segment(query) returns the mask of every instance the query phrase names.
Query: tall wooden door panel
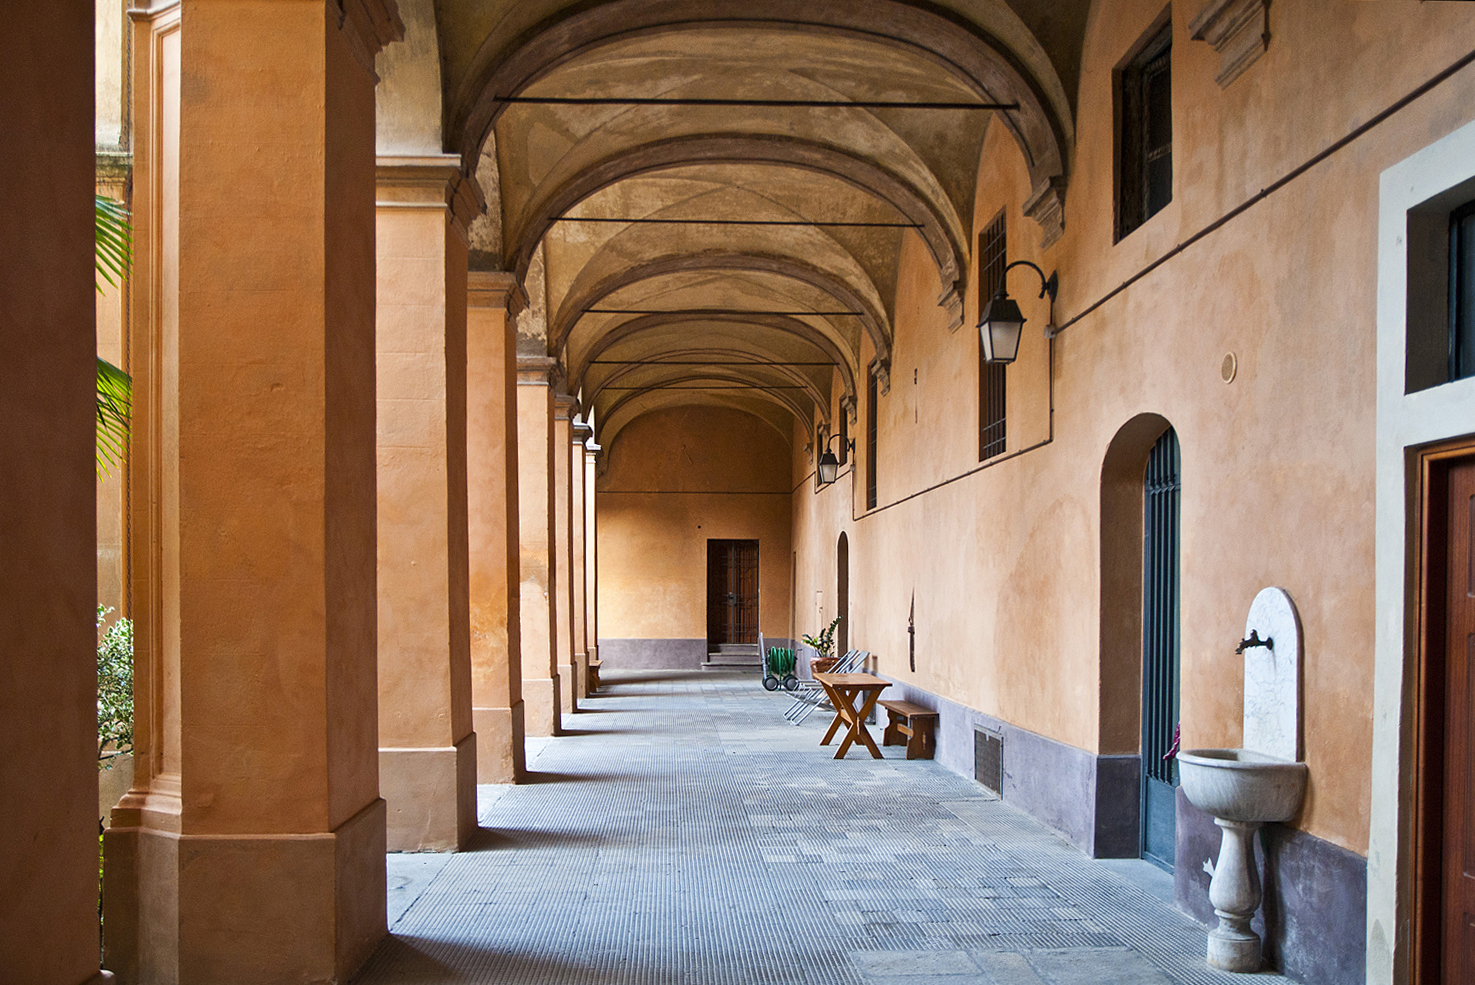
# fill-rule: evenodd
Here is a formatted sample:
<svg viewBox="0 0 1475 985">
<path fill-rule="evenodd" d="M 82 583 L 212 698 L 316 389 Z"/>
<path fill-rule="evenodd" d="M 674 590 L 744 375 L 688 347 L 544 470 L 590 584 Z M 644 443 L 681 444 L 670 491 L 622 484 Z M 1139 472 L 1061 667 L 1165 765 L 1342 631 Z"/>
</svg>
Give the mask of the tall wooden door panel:
<svg viewBox="0 0 1475 985">
<path fill-rule="evenodd" d="M 1180 692 L 1180 644 L 1179 621 L 1180 583 L 1180 448 L 1174 431 L 1170 428 L 1158 441 L 1150 455 L 1144 479 L 1144 539 L 1142 723 L 1141 756 L 1142 773 L 1141 856 L 1169 870 L 1175 862 L 1177 762 L 1168 755 L 1178 721 Z"/>
<path fill-rule="evenodd" d="M 708 641 L 710 645 L 735 644 L 756 644 L 758 629 L 758 540 L 708 540 Z"/>
<path fill-rule="evenodd" d="M 1444 985 L 1475 985 L 1475 730 L 1471 726 L 1475 703 L 1475 463 L 1468 462 L 1452 467 L 1448 475 L 1446 589 L 1443 854 L 1442 959 Z"/>
</svg>

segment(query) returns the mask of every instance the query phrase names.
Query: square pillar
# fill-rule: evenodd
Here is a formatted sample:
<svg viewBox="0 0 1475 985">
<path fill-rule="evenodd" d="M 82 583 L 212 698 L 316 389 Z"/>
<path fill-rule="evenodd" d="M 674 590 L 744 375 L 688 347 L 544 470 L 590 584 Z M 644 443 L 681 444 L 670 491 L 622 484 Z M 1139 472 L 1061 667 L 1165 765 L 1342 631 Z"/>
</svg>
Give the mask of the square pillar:
<svg viewBox="0 0 1475 985">
<path fill-rule="evenodd" d="M 0 569 L 0 758 L 0 886 L 0 980 L 10 985 L 78 985 L 97 976 L 97 813 L 95 632 L 92 612 L 97 593 L 95 430 L 94 240 L 93 6 L 50 2 L 15 12 L 0 43 L 0 125 L 6 151 L 0 155 L 0 211 L 6 226 L 0 241 L 0 539 L 7 561 Z"/>
<path fill-rule="evenodd" d="M 573 656 L 576 676 L 575 687 L 576 695 L 582 699 L 588 696 L 588 671 L 589 647 L 587 620 L 586 561 L 586 507 L 585 444 L 592 434 L 592 428 L 582 421 L 575 419 L 572 424 L 572 443 L 570 449 L 571 490 L 570 494 L 572 581 L 574 591 L 573 614 Z"/>
<path fill-rule="evenodd" d="M 511 273 L 472 271 L 468 281 L 468 406 L 468 525 L 469 531 L 472 712 L 477 744 L 477 782 L 482 783 L 513 783 L 525 774 L 525 712 L 523 700 L 520 605 L 517 359 L 514 322 L 508 306 L 518 284 Z"/>
<path fill-rule="evenodd" d="M 572 474 L 570 448 L 572 437 L 572 419 L 577 415 L 579 407 L 577 399 L 567 394 L 555 393 L 554 431 L 555 473 L 554 477 L 555 549 L 559 601 L 555 622 L 557 662 L 567 681 L 561 692 L 562 710 L 566 715 L 578 711 L 576 690 L 578 682 L 574 644 L 574 627 L 573 614 L 576 596 L 573 574 Z"/>
<path fill-rule="evenodd" d="M 379 789 L 387 805 L 387 846 L 390 851 L 446 851 L 464 847 L 476 830 L 476 743 L 473 731 L 470 644 L 467 469 L 467 259 L 466 226 L 485 207 L 474 182 L 461 174 L 458 156 L 380 158 L 377 169 L 377 429 Z"/>
<path fill-rule="evenodd" d="M 597 473 L 598 457 L 601 447 L 593 441 L 591 428 L 591 437 L 584 445 L 585 549 L 585 582 L 587 655 L 585 665 L 586 673 L 589 660 L 598 660 L 598 587 L 597 510 Z M 588 697 L 588 679 L 586 674 L 585 685 Z"/>
<path fill-rule="evenodd" d="M 547 356 L 517 356 L 519 576 L 519 600 L 525 728 L 528 736 L 559 735 L 561 727 L 560 681 L 556 627 L 558 607 L 555 523 L 554 399 L 551 378 L 557 361 Z"/>
<path fill-rule="evenodd" d="M 185 0 L 180 5 L 134 12 L 135 267 L 130 295 L 135 380 L 131 482 L 135 648 L 135 780 L 116 810 L 106 840 L 105 963 L 125 983 L 348 981 L 385 935 L 385 806 L 378 793 L 375 411 L 375 107 L 373 54 L 404 31 L 389 0 L 273 0 L 268 17 L 259 0 Z"/>
</svg>

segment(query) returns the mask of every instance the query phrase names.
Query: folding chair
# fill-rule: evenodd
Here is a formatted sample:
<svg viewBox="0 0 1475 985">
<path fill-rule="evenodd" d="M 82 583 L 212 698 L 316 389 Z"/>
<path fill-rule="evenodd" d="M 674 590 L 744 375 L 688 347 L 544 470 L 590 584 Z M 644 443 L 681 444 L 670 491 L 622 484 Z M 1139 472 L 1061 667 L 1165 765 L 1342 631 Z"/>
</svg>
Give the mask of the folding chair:
<svg viewBox="0 0 1475 985">
<path fill-rule="evenodd" d="M 825 693 L 820 683 L 812 679 L 799 681 L 800 686 L 794 702 L 784 714 L 785 719 L 796 725 L 800 724 L 818 707 L 826 700 Z M 870 652 L 858 649 L 852 649 L 842 656 L 828 673 L 851 673 L 863 666 Z"/>
</svg>

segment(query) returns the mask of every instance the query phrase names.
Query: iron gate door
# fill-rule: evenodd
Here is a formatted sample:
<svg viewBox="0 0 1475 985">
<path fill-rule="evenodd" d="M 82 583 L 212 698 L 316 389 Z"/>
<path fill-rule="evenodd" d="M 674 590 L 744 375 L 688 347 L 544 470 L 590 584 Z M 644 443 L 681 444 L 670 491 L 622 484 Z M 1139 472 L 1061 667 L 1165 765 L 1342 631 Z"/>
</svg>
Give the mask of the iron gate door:
<svg viewBox="0 0 1475 985">
<path fill-rule="evenodd" d="M 708 642 L 713 645 L 730 644 L 756 644 L 758 640 L 758 540 L 708 540 Z"/>
<path fill-rule="evenodd" d="M 1180 568 L 1180 452 L 1175 433 L 1171 428 L 1160 437 L 1149 456 L 1144 485 L 1144 540 L 1142 722 L 1142 857 L 1171 870 L 1175 857 L 1177 762 L 1168 756 L 1179 720 L 1180 690 Z"/>
</svg>

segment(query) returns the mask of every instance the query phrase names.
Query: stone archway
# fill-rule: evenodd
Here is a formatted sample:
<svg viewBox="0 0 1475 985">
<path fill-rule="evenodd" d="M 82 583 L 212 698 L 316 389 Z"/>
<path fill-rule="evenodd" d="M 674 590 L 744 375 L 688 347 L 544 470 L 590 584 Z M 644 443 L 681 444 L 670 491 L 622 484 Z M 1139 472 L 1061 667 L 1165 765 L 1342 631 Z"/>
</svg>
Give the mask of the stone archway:
<svg viewBox="0 0 1475 985">
<path fill-rule="evenodd" d="M 1144 500 L 1143 477 L 1153 445 L 1172 426 L 1167 419 L 1153 412 L 1133 416 L 1114 434 L 1103 459 L 1100 490 L 1099 706 L 1098 749 L 1100 757 L 1141 757 L 1141 724 Z M 1114 784 L 1098 783 L 1097 857 L 1137 857 L 1141 782 L 1123 775 Z M 1100 844 L 1105 829 L 1116 835 L 1111 844 Z M 1140 772 L 1140 765 L 1131 771 L 1135 778 Z"/>
</svg>

